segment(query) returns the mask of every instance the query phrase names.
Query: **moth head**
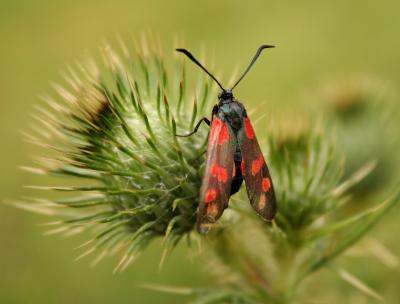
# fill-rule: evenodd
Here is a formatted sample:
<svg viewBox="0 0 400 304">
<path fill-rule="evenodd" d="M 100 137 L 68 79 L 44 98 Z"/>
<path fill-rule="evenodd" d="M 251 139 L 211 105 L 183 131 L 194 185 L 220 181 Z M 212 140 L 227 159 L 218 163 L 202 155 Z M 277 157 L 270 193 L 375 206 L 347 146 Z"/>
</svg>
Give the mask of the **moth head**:
<svg viewBox="0 0 400 304">
<path fill-rule="evenodd" d="M 219 92 L 218 99 L 221 100 L 229 100 L 233 99 L 233 95 L 232 90 L 228 89 L 230 90 L 225 90 L 220 93 Z"/>
</svg>

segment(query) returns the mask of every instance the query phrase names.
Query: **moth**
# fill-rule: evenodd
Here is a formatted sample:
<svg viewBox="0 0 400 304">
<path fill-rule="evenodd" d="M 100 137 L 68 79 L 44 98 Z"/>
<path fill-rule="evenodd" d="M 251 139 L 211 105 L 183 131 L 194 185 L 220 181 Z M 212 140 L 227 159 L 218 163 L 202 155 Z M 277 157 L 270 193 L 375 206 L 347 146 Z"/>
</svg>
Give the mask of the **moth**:
<svg viewBox="0 0 400 304">
<path fill-rule="evenodd" d="M 230 196 L 238 192 L 244 180 L 246 185 L 247 195 L 252 206 L 261 217 L 269 221 L 273 219 L 277 210 L 276 200 L 272 180 L 259 145 L 252 125 L 245 108 L 233 95 L 233 90 L 249 71 L 263 50 L 275 46 L 269 45 L 262 45 L 258 49 L 250 64 L 231 89 L 224 89 L 220 82 L 187 50 L 180 48 L 175 50 L 184 54 L 210 76 L 222 90 L 218 96 L 218 102 L 212 109 L 211 121 L 206 117 L 202 117 L 190 134 L 176 136 L 185 137 L 190 136 L 197 132 L 200 126 L 204 121 L 210 128 L 206 157 L 205 170 L 200 191 L 199 205 L 197 211 L 197 229 L 199 233 L 206 234 L 212 226 L 221 216 L 225 208 L 227 208 Z"/>
</svg>

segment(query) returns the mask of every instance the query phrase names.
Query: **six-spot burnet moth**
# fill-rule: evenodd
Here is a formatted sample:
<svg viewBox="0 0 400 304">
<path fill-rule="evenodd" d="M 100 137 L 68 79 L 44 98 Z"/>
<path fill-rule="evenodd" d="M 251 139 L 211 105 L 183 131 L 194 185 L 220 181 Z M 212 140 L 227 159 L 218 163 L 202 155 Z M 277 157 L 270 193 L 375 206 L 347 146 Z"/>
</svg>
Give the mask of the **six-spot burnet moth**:
<svg viewBox="0 0 400 304">
<path fill-rule="evenodd" d="M 262 45 L 257 51 L 251 62 L 242 75 L 230 89 L 226 90 L 214 76 L 204 68 L 189 51 L 180 48 L 175 50 L 184 54 L 208 74 L 219 86 L 222 90 L 218 97 L 218 103 L 213 107 L 211 121 L 205 116 L 199 121 L 192 132 L 186 135 L 176 135 L 182 137 L 186 137 L 195 134 L 203 121 L 211 127 L 208 140 L 205 171 L 200 192 L 200 198 L 197 213 L 197 230 L 201 233 L 207 233 L 212 225 L 216 222 L 228 205 L 229 198 L 239 190 L 244 178 L 248 197 L 252 206 L 260 216 L 267 220 L 273 220 L 277 209 L 273 185 L 269 171 L 262 154 L 251 123 L 247 115 L 245 107 L 233 96 L 232 91 L 244 77 L 256 61 L 263 49 L 275 47 L 270 45 Z"/>
</svg>

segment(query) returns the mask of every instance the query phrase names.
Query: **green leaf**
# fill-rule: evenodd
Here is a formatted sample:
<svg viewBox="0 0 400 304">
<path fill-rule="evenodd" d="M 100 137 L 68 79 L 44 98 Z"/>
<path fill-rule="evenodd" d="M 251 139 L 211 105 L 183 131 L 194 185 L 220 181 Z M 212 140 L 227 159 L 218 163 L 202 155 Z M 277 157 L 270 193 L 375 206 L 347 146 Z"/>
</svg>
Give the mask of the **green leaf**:
<svg viewBox="0 0 400 304">
<path fill-rule="evenodd" d="M 305 264 L 294 283 L 296 285 L 311 273 L 326 265 L 358 241 L 378 223 L 387 212 L 397 205 L 400 199 L 400 190 L 396 190 L 398 191 L 388 199 L 376 207 L 361 214 L 335 224 L 325 229 L 324 235 L 327 235 L 327 239 L 331 235 L 337 236 L 338 232 L 345 230 L 345 234 L 340 236 L 340 238 L 335 238 L 329 241 L 329 245 L 325 246 L 325 251 L 315 257 L 310 257 L 307 261 L 312 261 Z"/>
<path fill-rule="evenodd" d="M 369 296 L 381 302 L 384 302 L 384 298 L 365 283 L 347 271 L 343 269 L 339 269 L 337 272 L 341 279 L 342 279 L 354 287 L 368 296 Z"/>
</svg>

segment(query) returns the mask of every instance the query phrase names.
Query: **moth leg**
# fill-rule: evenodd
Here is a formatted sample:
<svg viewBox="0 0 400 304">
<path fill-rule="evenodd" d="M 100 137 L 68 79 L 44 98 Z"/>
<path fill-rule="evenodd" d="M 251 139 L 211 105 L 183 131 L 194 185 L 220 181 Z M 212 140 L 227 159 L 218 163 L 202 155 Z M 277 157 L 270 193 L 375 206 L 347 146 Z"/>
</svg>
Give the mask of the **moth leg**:
<svg viewBox="0 0 400 304">
<path fill-rule="evenodd" d="M 209 127 L 211 123 L 210 120 L 206 117 L 202 117 L 204 118 L 201 118 L 199 122 L 196 125 L 193 131 L 188 134 L 184 135 L 181 135 L 175 134 L 175 136 L 180 137 L 188 137 L 196 133 L 198 130 L 200 126 L 203 121 L 204 121 Z"/>
<path fill-rule="evenodd" d="M 205 154 L 206 154 L 207 150 L 204 150 L 204 151 L 197 155 L 192 161 L 196 161 L 197 160 Z"/>
</svg>

